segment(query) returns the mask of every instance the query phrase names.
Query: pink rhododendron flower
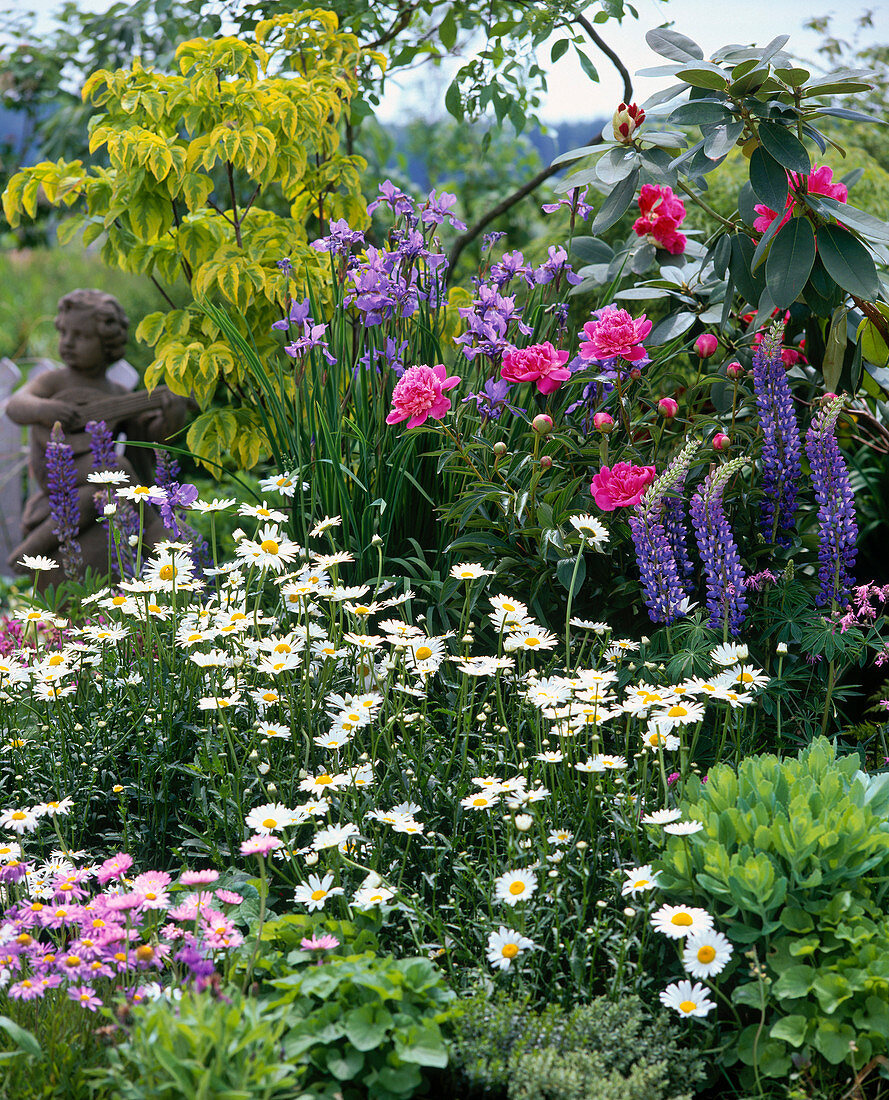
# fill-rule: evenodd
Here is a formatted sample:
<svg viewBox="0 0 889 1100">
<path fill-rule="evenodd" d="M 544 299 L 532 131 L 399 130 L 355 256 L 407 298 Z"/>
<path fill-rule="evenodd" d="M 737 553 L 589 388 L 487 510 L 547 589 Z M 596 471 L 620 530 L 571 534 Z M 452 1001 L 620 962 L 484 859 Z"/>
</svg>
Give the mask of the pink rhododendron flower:
<svg viewBox="0 0 889 1100">
<path fill-rule="evenodd" d="M 681 255 L 686 250 L 687 238 L 677 230 L 687 214 L 685 205 L 668 186 L 646 184 L 642 186 L 638 201 L 641 217 L 636 220 L 633 227 L 636 234 L 641 237 L 648 237 L 656 247 L 667 251 L 674 255 Z"/>
<path fill-rule="evenodd" d="M 586 323 L 582 328 L 587 341 L 580 344 L 579 354 L 581 358 L 587 360 L 593 359 L 604 360 L 619 358 L 632 362 L 645 358 L 646 354 L 642 342 L 651 331 L 652 322 L 648 321 L 645 314 L 634 320 L 627 311 L 611 305 L 599 310 L 597 319 Z"/>
<path fill-rule="evenodd" d="M 822 165 L 809 174 L 806 181 L 806 189 L 810 194 L 821 195 L 832 198 L 842 203 L 846 203 L 848 199 L 847 187 L 841 183 L 833 183 L 832 168 Z M 762 203 L 753 207 L 760 216 L 754 221 L 753 228 L 761 234 L 768 229 L 778 214 Z M 796 203 L 793 193 L 789 190 L 784 213 L 778 228 L 784 225 L 792 216 Z M 787 172 L 792 187 L 800 187 L 800 177 L 795 173 Z"/>
<path fill-rule="evenodd" d="M 655 466 L 640 467 L 626 462 L 618 462 L 611 468 L 605 466 L 593 477 L 590 490 L 598 507 L 606 511 L 612 511 L 619 507 L 630 507 L 639 503 L 647 486 L 657 477 Z"/>
<path fill-rule="evenodd" d="M 543 394 L 553 393 L 562 383 L 570 378 L 572 372 L 564 366 L 569 357 L 568 351 L 557 351 L 549 341 L 522 349 L 512 348 L 506 351 L 503 357 L 501 369 L 501 377 L 512 383 L 535 382 L 539 392 Z"/>
<path fill-rule="evenodd" d="M 422 425 L 428 417 L 440 420 L 451 408 L 451 400 L 443 393 L 459 384 L 460 378 L 456 376 L 448 377 L 444 366 L 440 364 L 433 367 L 422 365 L 408 367 L 394 389 L 392 401 L 393 408 L 385 421 L 391 425 L 409 418 L 407 425 L 409 429 Z"/>
</svg>

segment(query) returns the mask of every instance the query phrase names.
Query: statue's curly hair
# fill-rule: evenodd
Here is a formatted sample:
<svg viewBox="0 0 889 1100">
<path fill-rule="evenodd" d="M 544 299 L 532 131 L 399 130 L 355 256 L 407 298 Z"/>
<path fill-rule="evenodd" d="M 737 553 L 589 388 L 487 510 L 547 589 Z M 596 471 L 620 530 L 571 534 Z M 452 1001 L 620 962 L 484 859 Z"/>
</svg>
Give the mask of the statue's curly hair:
<svg viewBox="0 0 889 1100">
<path fill-rule="evenodd" d="M 126 347 L 129 325 L 129 320 L 118 300 L 111 294 L 96 289 L 77 289 L 63 296 L 59 301 L 55 322 L 57 329 L 60 320 L 65 314 L 76 310 L 92 312 L 96 320 L 97 329 L 105 355 L 109 364 L 123 357 Z"/>
</svg>

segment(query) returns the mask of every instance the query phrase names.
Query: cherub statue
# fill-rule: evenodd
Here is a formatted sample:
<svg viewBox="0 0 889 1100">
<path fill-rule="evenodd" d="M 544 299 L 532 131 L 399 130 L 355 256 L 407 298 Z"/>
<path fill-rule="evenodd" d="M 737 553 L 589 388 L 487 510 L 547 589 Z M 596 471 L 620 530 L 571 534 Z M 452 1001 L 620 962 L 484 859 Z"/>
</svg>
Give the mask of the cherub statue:
<svg viewBox="0 0 889 1100">
<path fill-rule="evenodd" d="M 115 434 L 124 431 L 128 439 L 160 443 L 184 426 L 187 403 L 160 386 L 151 395 L 144 391 L 131 393 L 105 376 L 109 367 L 124 355 L 129 321 L 117 298 L 97 290 L 78 288 L 60 299 L 55 324 L 59 334 L 59 355 L 65 367 L 44 372 L 19 389 L 9 400 L 5 412 L 15 423 L 29 426 L 29 468 L 37 489 L 28 500 L 22 518 L 23 541 L 10 553 L 9 564 L 14 569 L 24 555 L 58 557 L 59 545 L 49 507 L 46 450 L 54 424 L 59 423 L 75 456 L 80 512 L 80 540 L 84 563 L 101 572 L 108 568 L 108 533 L 98 524 L 94 496 L 97 487 L 86 480 L 92 466 L 91 437 L 84 429 L 87 422 L 103 420 Z M 151 449 L 132 447 L 120 457 L 116 467 L 129 475 L 131 485 L 151 484 L 154 476 Z M 163 526 L 157 513 L 148 506 L 144 511 L 144 543 L 151 545 L 163 538 Z M 64 579 L 60 569 L 40 574 L 41 588 Z"/>
</svg>

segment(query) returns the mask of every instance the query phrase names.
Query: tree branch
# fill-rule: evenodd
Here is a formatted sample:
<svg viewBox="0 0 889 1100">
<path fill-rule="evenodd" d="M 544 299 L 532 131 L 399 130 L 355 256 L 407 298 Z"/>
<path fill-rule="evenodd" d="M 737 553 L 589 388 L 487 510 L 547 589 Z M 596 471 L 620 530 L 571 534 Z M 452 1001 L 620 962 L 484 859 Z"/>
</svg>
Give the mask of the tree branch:
<svg viewBox="0 0 889 1100">
<path fill-rule="evenodd" d="M 575 161 L 567 161 L 549 166 L 538 173 L 517 190 L 499 202 L 478 221 L 457 238 L 449 256 L 449 264 L 447 274 L 447 283 L 453 277 L 457 262 L 465 249 L 489 224 L 536 189 L 547 180 Z M 624 101 L 628 103 L 632 100 L 633 92 L 632 81 L 628 71 L 619 57 L 601 38 L 595 29 L 584 16 L 578 15 L 573 18 L 584 30 L 596 45 L 612 62 L 620 74 L 624 85 Z M 601 130 L 586 144 L 591 145 L 600 144 L 603 140 L 603 131 Z"/>
<path fill-rule="evenodd" d="M 175 304 L 154 275 L 153 274 L 149 276 L 159 292 L 172 310 L 178 309 Z"/>
<path fill-rule="evenodd" d="M 400 32 L 406 28 L 413 14 L 417 7 L 417 3 L 408 3 L 399 13 L 388 30 L 382 34 L 380 38 L 361 47 L 366 50 L 375 49 L 386 44 L 397 36 Z"/>
</svg>

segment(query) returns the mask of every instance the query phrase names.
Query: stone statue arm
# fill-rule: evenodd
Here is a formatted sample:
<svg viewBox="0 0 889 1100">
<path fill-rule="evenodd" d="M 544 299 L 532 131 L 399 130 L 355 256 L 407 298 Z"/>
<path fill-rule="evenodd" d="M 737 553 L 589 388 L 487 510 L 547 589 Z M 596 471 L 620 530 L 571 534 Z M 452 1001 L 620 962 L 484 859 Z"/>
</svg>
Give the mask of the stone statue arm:
<svg viewBox="0 0 889 1100">
<path fill-rule="evenodd" d="M 53 396 L 56 391 L 56 380 L 47 372 L 28 382 L 12 395 L 6 405 L 6 413 L 14 423 L 22 425 L 41 425 L 51 429 L 56 422 L 60 422 L 64 431 L 74 426 L 78 419 L 78 411 L 66 402 L 57 400 Z"/>
</svg>

